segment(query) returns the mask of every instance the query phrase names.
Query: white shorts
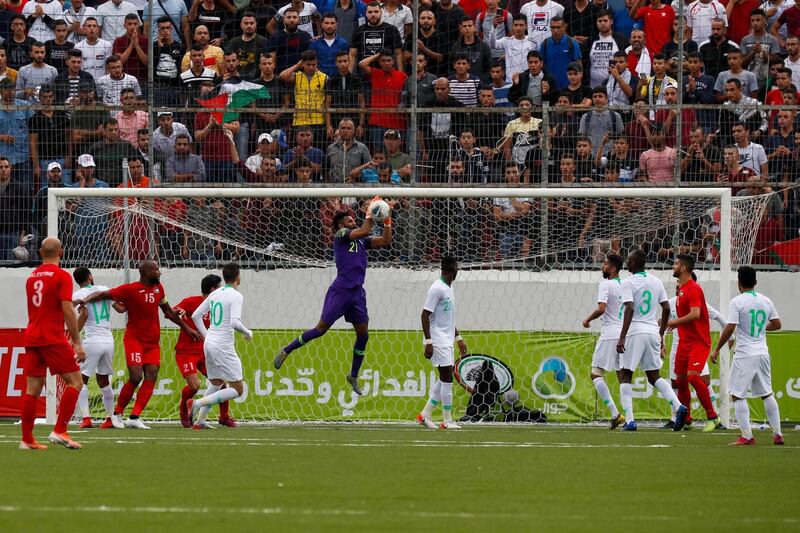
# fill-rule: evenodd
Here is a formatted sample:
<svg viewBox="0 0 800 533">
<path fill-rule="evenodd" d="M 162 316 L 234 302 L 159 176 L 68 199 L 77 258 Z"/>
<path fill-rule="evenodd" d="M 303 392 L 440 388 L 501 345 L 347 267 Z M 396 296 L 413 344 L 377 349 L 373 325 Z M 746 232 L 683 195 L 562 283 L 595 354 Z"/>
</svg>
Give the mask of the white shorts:
<svg viewBox="0 0 800 533">
<path fill-rule="evenodd" d="M 113 340 L 108 342 L 96 342 L 84 344 L 84 348 L 86 353 L 86 358 L 84 362 L 80 363 L 80 368 L 82 375 L 90 377 L 96 374 L 105 375 L 109 375 L 113 374 L 113 366 L 114 344 Z"/>
<path fill-rule="evenodd" d="M 208 379 L 220 379 L 229 382 L 243 381 L 243 374 L 241 360 L 235 351 L 214 346 L 204 345 L 205 360 Z"/>
<path fill-rule="evenodd" d="M 617 339 L 607 339 L 603 340 L 598 340 L 593 355 L 591 364 L 592 368 L 598 368 L 607 371 L 615 371 L 619 370 L 620 354 L 616 352 Z"/>
<path fill-rule="evenodd" d="M 733 396 L 740 398 L 757 397 L 762 397 L 772 394 L 771 381 L 771 369 L 770 358 L 767 354 L 762 356 L 739 358 L 734 358 L 731 371 L 729 386 L 729 393 Z"/>
<path fill-rule="evenodd" d="M 670 352 L 669 367 L 669 376 L 671 380 L 676 380 L 677 376 L 674 371 L 675 365 L 675 361 L 677 350 L 677 344 L 673 340 L 673 344 Z M 710 376 L 710 371 L 707 360 L 700 375 L 703 376 Z"/>
<path fill-rule="evenodd" d="M 439 346 L 433 345 L 433 355 L 430 360 L 434 367 L 445 367 L 454 365 L 454 350 L 453 346 L 445 347 L 447 346 Z"/>
<path fill-rule="evenodd" d="M 638 333 L 626 338 L 625 351 L 621 356 L 620 368 L 634 371 L 638 368 L 647 371 L 657 370 L 661 368 L 662 362 L 660 355 L 661 342 L 658 334 Z"/>
</svg>

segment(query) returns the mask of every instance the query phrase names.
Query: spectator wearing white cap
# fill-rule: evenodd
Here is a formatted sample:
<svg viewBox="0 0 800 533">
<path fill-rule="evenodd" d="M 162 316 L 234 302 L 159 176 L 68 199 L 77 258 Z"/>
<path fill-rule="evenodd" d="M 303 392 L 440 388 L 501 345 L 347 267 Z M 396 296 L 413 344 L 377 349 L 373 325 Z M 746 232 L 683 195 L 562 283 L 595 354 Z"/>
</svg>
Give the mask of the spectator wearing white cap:
<svg viewBox="0 0 800 533">
<path fill-rule="evenodd" d="M 64 187 L 63 173 L 61 164 L 57 162 L 51 162 L 46 168 L 46 181 L 34 196 L 32 207 L 31 225 L 35 234 L 39 239 L 44 238 L 47 234 L 47 214 L 48 192 L 48 188 L 60 188 Z"/>
<path fill-rule="evenodd" d="M 189 142 L 192 142 L 190 133 L 184 124 L 174 121 L 173 113 L 169 111 L 157 113 L 157 119 L 158 127 L 153 131 L 152 140 L 153 149 L 161 154 L 165 159 L 169 159 L 174 153 L 176 140 L 179 135 L 185 135 L 189 137 Z"/>
<path fill-rule="evenodd" d="M 68 186 L 72 187 L 95 188 L 107 188 L 110 186 L 105 182 L 95 178 L 96 165 L 92 154 L 83 154 L 78 157 L 77 164 L 77 168 L 74 174 L 73 183 Z"/>
<path fill-rule="evenodd" d="M 246 160 L 245 164 L 252 172 L 256 173 L 261 169 L 262 159 L 274 159 L 277 170 L 281 168 L 281 160 L 277 157 L 278 143 L 269 133 L 261 133 L 257 140 L 257 152 Z"/>
</svg>

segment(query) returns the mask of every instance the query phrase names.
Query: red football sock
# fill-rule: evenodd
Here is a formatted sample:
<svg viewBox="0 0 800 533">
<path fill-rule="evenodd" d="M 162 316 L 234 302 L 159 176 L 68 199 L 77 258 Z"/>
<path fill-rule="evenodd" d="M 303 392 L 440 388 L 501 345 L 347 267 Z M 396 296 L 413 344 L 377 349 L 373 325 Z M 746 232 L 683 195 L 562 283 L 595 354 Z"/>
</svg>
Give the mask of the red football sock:
<svg viewBox="0 0 800 533">
<path fill-rule="evenodd" d="M 37 403 L 38 398 L 26 393 L 23 397 L 21 415 L 22 440 L 29 443 L 34 441 L 33 431 L 35 419 Z"/>
<path fill-rule="evenodd" d="M 678 390 L 677 394 L 681 404 L 687 407 L 688 413 L 686 418 L 686 422 L 691 422 L 691 392 L 689 388 L 689 381 L 685 378 L 678 378 L 676 381 Z"/>
<path fill-rule="evenodd" d="M 155 381 L 145 380 L 142 383 L 139 389 L 134 406 L 131 413 L 132 416 L 140 416 L 142 411 L 145 409 L 153 393 L 155 385 Z"/>
<path fill-rule="evenodd" d="M 129 382 L 126 382 L 123 386 L 118 395 L 115 410 L 115 414 L 120 415 L 122 414 L 129 403 L 137 387 Z"/>
<path fill-rule="evenodd" d="M 67 425 L 69 421 L 74 413 L 75 408 L 79 394 L 79 390 L 71 386 L 67 386 L 61 396 L 61 399 L 58 406 L 58 414 L 56 424 L 54 428 L 54 432 L 59 433 L 63 433 L 67 431 Z"/>
<path fill-rule="evenodd" d="M 705 384 L 700 376 L 696 374 L 688 375 L 688 382 L 692 385 L 701 404 L 706 411 L 707 419 L 710 420 L 717 418 L 717 415 L 713 407 L 708 386 Z"/>
<path fill-rule="evenodd" d="M 182 389 L 181 394 L 181 405 L 185 405 L 188 400 L 193 398 L 196 393 L 196 391 L 192 389 L 187 385 Z"/>
<path fill-rule="evenodd" d="M 229 411 L 229 401 L 226 401 L 219 404 L 220 414 L 220 418 L 227 418 L 230 416 Z"/>
</svg>

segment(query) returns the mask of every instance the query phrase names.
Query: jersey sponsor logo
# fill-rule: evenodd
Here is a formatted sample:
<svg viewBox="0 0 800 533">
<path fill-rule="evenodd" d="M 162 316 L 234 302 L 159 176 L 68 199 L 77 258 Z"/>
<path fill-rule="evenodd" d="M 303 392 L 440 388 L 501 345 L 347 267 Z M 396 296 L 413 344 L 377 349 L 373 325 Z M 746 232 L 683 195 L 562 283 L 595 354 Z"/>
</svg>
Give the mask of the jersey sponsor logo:
<svg viewBox="0 0 800 533">
<path fill-rule="evenodd" d="M 565 399 L 570 397 L 574 393 L 576 386 L 576 380 L 573 374 L 570 370 L 567 362 L 563 357 L 557 356 L 548 356 L 541 362 L 537 371 L 532 378 L 531 383 L 531 390 L 543 399 Z"/>
<path fill-rule="evenodd" d="M 548 13 L 542 12 L 534 13 L 531 19 L 532 25 L 537 26 L 546 26 L 549 17 Z M 538 29 L 540 28 L 535 28 Z"/>
<path fill-rule="evenodd" d="M 481 367 L 487 361 L 492 368 L 499 385 L 498 394 L 502 394 L 513 387 L 514 377 L 510 367 L 505 363 L 496 357 L 490 355 L 478 354 L 472 354 L 467 356 L 461 357 L 455 362 L 455 378 L 460 385 L 471 394 L 475 391 L 475 386 L 480 377 Z"/>
</svg>

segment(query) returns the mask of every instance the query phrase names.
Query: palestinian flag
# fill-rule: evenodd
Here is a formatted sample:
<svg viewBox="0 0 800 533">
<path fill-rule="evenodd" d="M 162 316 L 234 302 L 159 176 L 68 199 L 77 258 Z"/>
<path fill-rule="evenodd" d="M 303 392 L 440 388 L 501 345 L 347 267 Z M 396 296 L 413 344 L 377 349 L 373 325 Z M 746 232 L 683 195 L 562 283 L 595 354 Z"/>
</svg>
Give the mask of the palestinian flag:
<svg viewBox="0 0 800 533">
<path fill-rule="evenodd" d="M 236 84 L 222 84 L 219 95 L 209 99 L 194 99 L 198 104 L 206 108 L 219 109 L 242 109 L 247 107 L 252 103 L 258 100 L 271 98 L 269 91 L 265 86 L 249 82 L 243 81 Z M 239 120 L 239 113 L 232 111 L 215 111 L 210 114 L 221 124 Z"/>
</svg>

